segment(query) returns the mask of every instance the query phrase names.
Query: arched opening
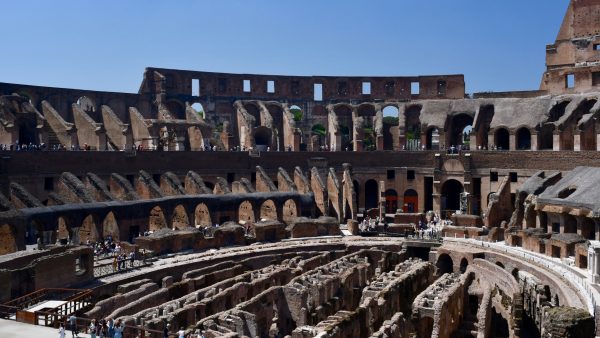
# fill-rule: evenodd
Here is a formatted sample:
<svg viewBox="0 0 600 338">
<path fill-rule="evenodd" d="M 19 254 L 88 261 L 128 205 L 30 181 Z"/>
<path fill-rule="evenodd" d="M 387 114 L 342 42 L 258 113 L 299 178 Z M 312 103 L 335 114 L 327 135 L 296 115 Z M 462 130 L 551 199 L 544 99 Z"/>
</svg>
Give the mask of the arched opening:
<svg viewBox="0 0 600 338">
<path fill-rule="evenodd" d="M 389 189 L 385 191 L 386 208 L 385 212 L 388 213 L 395 213 L 398 208 L 398 196 L 397 192 L 393 189 Z"/>
<path fill-rule="evenodd" d="M 517 149 L 520 150 L 530 150 L 531 148 L 531 134 L 528 128 L 523 127 L 518 130 L 516 135 L 517 139 Z"/>
<path fill-rule="evenodd" d="M 19 134 L 17 139 L 19 144 L 23 145 L 38 144 L 38 141 L 36 135 L 36 121 L 32 118 L 22 118 L 17 121 L 18 125 Z"/>
<path fill-rule="evenodd" d="M 464 113 L 450 117 L 450 125 L 447 142 L 446 146 L 450 146 L 461 147 L 464 149 L 468 149 L 470 144 L 470 134 L 472 130 L 473 121 L 473 117 L 471 115 Z"/>
<path fill-rule="evenodd" d="M 57 220 L 58 225 L 57 228 L 57 241 L 58 241 L 62 244 L 67 244 L 70 237 L 70 234 L 71 228 L 67 221 L 64 217 L 60 216 Z"/>
<path fill-rule="evenodd" d="M 399 113 L 398 108 L 392 106 L 388 106 L 383 109 L 383 136 L 384 150 L 394 150 L 396 144 L 396 147 L 399 146 L 398 141 L 396 138 L 398 130 L 399 122 Z"/>
<path fill-rule="evenodd" d="M 568 214 L 564 214 L 564 233 L 577 233 L 577 221 L 574 216 Z"/>
<path fill-rule="evenodd" d="M 427 134 L 426 147 L 429 150 L 439 150 L 440 138 L 439 129 L 436 127 L 431 127 L 427 130 Z"/>
<path fill-rule="evenodd" d="M 405 130 L 404 130 L 406 142 L 405 143 L 405 149 L 415 151 L 421 149 L 421 124 L 420 120 L 421 106 L 417 105 L 413 105 L 406 109 L 405 114 Z"/>
<path fill-rule="evenodd" d="M 288 223 L 295 219 L 298 215 L 297 205 L 296 204 L 294 200 L 290 199 L 286 201 L 285 202 L 283 208 L 283 221 L 287 223 Z"/>
<path fill-rule="evenodd" d="M 109 236 L 114 240 L 119 241 L 120 237 L 120 233 L 117 221 L 115 216 L 113 212 L 111 210 L 105 217 L 102 223 L 102 234 L 103 238 L 108 238 Z"/>
<path fill-rule="evenodd" d="M 376 114 L 375 108 L 373 104 L 363 104 L 358 107 L 357 112 L 358 116 L 367 117 L 372 119 Z"/>
<path fill-rule="evenodd" d="M 377 181 L 370 179 L 372 180 L 368 180 L 365 184 L 365 209 L 366 211 L 370 209 L 377 208 L 378 204 L 379 194 Z"/>
<path fill-rule="evenodd" d="M 253 206 L 250 201 L 243 201 L 240 205 L 238 209 L 238 221 L 243 222 L 250 224 L 255 223 L 255 219 Z"/>
<path fill-rule="evenodd" d="M 302 121 L 303 117 L 303 113 L 302 108 L 296 105 L 292 105 L 289 109 L 292 114 L 294 121 L 298 122 Z"/>
<path fill-rule="evenodd" d="M 162 229 L 167 228 L 167 223 L 163 210 L 159 207 L 161 206 L 155 206 L 150 212 L 149 218 L 149 222 L 148 226 L 149 230 L 153 232 Z"/>
<path fill-rule="evenodd" d="M 263 220 L 277 220 L 277 211 L 275 203 L 271 200 L 266 200 L 268 201 L 263 202 L 260 208 L 260 219 Z"/>
<path fill-rule="evenodd" d="M 212 225 L 210 213 L 208 208 L 206 204 L 202 203 L 201 203 L 196 206 L 194 214 L 195 222 L 195 227 L 198 228 L 204 226 L 210 226 Z"/>
<path fill-rule="evenodd" d="M 459 181 L 452 179 L 445 181 L 442 187 L 441 205 L 443 211 L 454 212 L 460 209 L 460 194 L 464 191 L 463 186 Z"/>
<path fill-rule="evenodd" d="M 511 272 L 511 274 L 515 279 L 518 283 L 519 279 L 519 269 L 517 268 L 513 268 Z"/>
<path fill-rule="evenodd" d="M 185 110 L 184 106 L 180 103 L 176 101 L 169 101 L 165 104 L 170 113 L 173 118 L 178 119 L 185 120 L 186 116 L 185 115 Z"/>
<path fill-rule="evenodd" d="M 418 194 L 415 190 L 411 189 L 409 189 L 405 191 L 403 199 L 403 212 L 408 213 L 414 213 L 418 212 Z"/>
<path fill-rule="evenodd" d="M 327 133 L 326 128 L 323 124 L 317 123 L 312 126 L 311 131 L 311 142 L 312 150 L 314 151 L 321 150 L 325 150 L 323 147 L 325 146 Z"/>
<path fill-rule="evenodd" d="M 556 122 L 565 114 L 566 108 L 569 105 L 570 101 L 563 101 L 556 104 L 551 108 L 547 122 Z"/>
<path fill-rule="evenodd" d="M 267 151 L 267 148 L 270 147 L 271 142 L 271 138 L 272 132 L 269 128 L 261 126 L 262 127 L 257 127 L 254 131 L 254 137 L 256 146 L 256 150 L 263 151 Z"/>
<path fill-rule="evenodd" d="M 190 224 L 186 209 L 183 205 L 178 205 L 173 211 L 171 224 L 173 229 L 182 229 L 188 227 L 190 227 Z"/>
<path fill-rule="evenodd" d="M 249 115 L 253 116 L 255 120 L 255 126 L 260 126 L 261 124 L 260 112 L 259 108 L 256 104 L 252 103 L 247 103 L 243 105 L 243 106 L 246 111 Z"/>
<path fill-rule="evenodd" d="M 79 238 L 82 244 L 87 242 L 94 243 L 99 240 L 99 234 L 93 215 L 88 215 L 83 221 L 80 228 L 79 233 Z M 79 243 L 72 243 L 75 244 L 81 244 Z"/>
<path fill-rule="evenodd" d="M 202 104 L 198 102 L 194 103 L 190 106 L 196 111 L 196 113 L 200 119 L 204 119 L 205 118 L 205 114 L 204 109 Z"/>
<path fill-rule="evenodd" d="M 499 128 L 495 131 L 494 138 L 494 143 L 498 151 L 499 150 L 509 150 L 510 144 L 509 138 L 510 140 L 509 132 L 507 129 L 503 128 Z"/>
<path fill-rule="evenodd" d="M 453 271 L 453 261 L 451 257 L 447 254 L 444 253 L 439 256 L 437 262 L 436 261 L 437 274 L 441 276 L 442 275 L 446 273 L 452 273 Z"/>
<path fill-rule="evenodd" d="M 466 258 L 462 258 L 460 264 L 460 268 L 459 268 L 461 273 L 465 273 L 467 269 L 468 265 L 468 262 Z"/>
<path fill-rule="evenodd" d="M 491 325 L 490 332 L 493 338 L 507 338 L 510 336 L 508 323 L 506 319 L 499 314 L 493 306 L 492 312 Z"/>
<path fill-rule="evenodd" d="M 589 218 L 585 217 L 581 219 L 581 236 L 589 240 L 594 240 L 595 238 L 595 224 L 593 220 Z"/>
<path fill-rule="evenodd" d="M 16 240 L 12 227 L 8 224 L 4 224 L 0 226 L 0 255 L 2 255 L 18 251 Z"/>
<path fill-rule="evenodd" d="M 543 124 L 540 129 L 539 132 L 538 145 L 538 149 L 543 150 L 553 150 L 553 143 L 554 131 L 555 127 L 554 124 Z"/>
<path fill-rule="evenodd" d="M 501 268 L 503 269 L 505 268 L 504 264 L 499 261 L 498 260 L 495 264 Z"/>
<path fill-rule="evenodd" d="M 489 144 L 488 135 L 490 128 L 491 123 L 493 119 L 495 112 L 495 107 L 492 105 L 485 105 L 480 107 L 480 109 L 477 115 L 477 120 L 475 124 L 476 142 L 479 147 L 487 149 Z"/>
</svg>

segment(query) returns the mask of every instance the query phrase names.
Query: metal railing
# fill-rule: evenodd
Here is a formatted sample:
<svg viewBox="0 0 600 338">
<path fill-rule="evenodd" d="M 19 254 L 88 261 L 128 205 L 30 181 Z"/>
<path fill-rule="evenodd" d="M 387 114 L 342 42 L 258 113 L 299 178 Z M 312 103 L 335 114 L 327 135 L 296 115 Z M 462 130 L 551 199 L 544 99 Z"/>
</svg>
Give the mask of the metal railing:
<svg viewBox="0 0 600 338">
<path fill-rule="evenodd" d="M 96 264 L 94 267 L 94 277 L 99 278 L 121 273 L 129 271 L 134 269 L 153 265 L 152 263 L 146 260 L 134 260 L 132 263 L 130 260 L 126 260 L 125 267 L 118 268 L 118 264 L 114 264 L 113 262 L 101 264 Z"/>
</svg>

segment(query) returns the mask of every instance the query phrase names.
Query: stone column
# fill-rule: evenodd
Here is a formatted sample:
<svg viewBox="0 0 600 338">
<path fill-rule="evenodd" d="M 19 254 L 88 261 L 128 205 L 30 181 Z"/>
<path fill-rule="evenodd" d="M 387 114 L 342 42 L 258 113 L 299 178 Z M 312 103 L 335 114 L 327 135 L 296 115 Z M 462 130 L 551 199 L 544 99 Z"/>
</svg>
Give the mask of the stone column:
<svg viewBox="0 0 600 338">
<path fill-rule="evenodd" d="M 576 151 L 581 151 L 581 144 L 582 134 L 584 133 L 576 131 L 574 135 L 573 146 L 573 150 Z"/>
<path fill-rule="evenodd" d="M 516 135 L 513 131 L 509 132 L 509 150 L 513 151 L 517 149 L 517 142 Z"/>
<path fill-rule="evenodd" d="M 534 151 L 538 150 L 538 134 L 536 133 L 532 133 L 531 136 L 531 150 Z"/>
<path fill-rule="evenodd" d="M 553 151 L 559 151 L 560 149 L 560 133 L 559 135 L 558 131 L 554 131 L 553 136 Z"/>
</svg>

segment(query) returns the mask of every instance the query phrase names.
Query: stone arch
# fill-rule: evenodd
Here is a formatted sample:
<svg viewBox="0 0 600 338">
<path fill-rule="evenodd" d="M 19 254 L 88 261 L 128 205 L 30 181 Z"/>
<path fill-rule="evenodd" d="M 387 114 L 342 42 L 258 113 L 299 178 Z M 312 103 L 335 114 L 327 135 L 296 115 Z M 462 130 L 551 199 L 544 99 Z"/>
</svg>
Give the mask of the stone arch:
<svg viewBox="0 0 600 338">
<path fill-rule="evenodd" d="M 552 150 L 553 148 L 553 140 L 555 127 L 554 124 L 543 124 L 539 130 L 538 143 L 538 149 L 543 150 Z"/>
<path fill-rule="evenodd" d="M 255 223 L 255 219 L 254 208 L 251 202 L 246 200 L 242 202 L 239 206 L 238 211 L 238 220 L 241 222 L 251 223 Z"/>
<path fill-rule="evenodd" d="M 441 202 L 441 206 L 443 211 L 455 211 L 460 209 L 460 195 L 464 190 L 463 185 L 458 181 L 454 179 L 446 180 L 442 186 Z"/>
<path fill-rule="evenodd" d="M 362 104 L 357 108 L 357 112 L 358 116 L 367 117 L 373 117 L 376 115 L 376 111 L 374 106 L 373 104 L 365 103 L 366 104 Z"/>
<path fill-rule="evenodd" d="M 531 148 L 531 133 L 529 129 L 525 127 L 521 127 L 523 128 L 518 129 L 516 133 L 517 147 L 518 150 L 530 150 Z"/>
<path fill-rule="evenodd" d="M 172 117 L 176 119 L 180 119 L 184 120 L 186 118 L 185 111 L 185 106 L 180 102 L 175 100 L 171 100 L 166 103 L 166 107 L 169 111 L 170 112 Z"/>
<path fill-rule="evenodd" d="M 266 151 L 267 147 L 271 147 L 272 130 L 268 128 L 263 126 L 262 126 L 255 128 L 253 133 L 255 142 L 256 149 L 262 151 Z"/>
<path fill-rule="evenodd" d="M 444 253 L 440 255 L 439 254 L 436 264 L 437 273 L 438 275 L 442 275 L 446 273 L 452 273 L 453 271 L 454 264 L 452 259 L 449 254 Z"/>
<path fill-rule="evenodd" d="M 365 196 L 365 211 L 373 208 L 377 208 L 379 199 L 379 189 L 377 181 L 373 179 L 365 181 L 364 198 Z"/>
<path fill-rule="evenodd" d="M 111 236 L 114 240 L 119 241 L 120 237 L 120 232 L 116 218 L 113 212 L 111 210 L 104 218 L 102 222 L 102 234 L 103 238 L 108 238 L 106 237 Z"/>
<path fill-rule="evenodd" d="M 2 255 L 18 251 L 18 249 L 14 231 L 14 229 L 11 225 L 7 224 L 2 224 L 0 227 L 0 255 Z"/>
<path fill-rule="evenodd" d="M 514 277 L 517 282 L 519 282 L 519 269 L 517 268 L 513 268 L 511 271 L 511 275 Z"/>
<path fill-rule="evenodd" d="M 161 207 L 157 205 L 150 210 L 150 213 L 148 223 L 148 227 L 150 231 L 156 231 L 162 229 L 167 228 L 167 221 L 163 211 Z"/>
<path fill-rule="evenodd" d="M 403 201 L 403 211 L 406 213 L 414 213 L 418 212 L 418 193 L 413 189 L 408 189 L 404 192 Z"/>
<path fill-rule="evenodd" d="M 296 203 L 293 199 L 289 199 L 284 203 L 283 208 L 283 221 L 287 223 L 291 221 L 295 218 L 298 217 L 298 212 Z"/>
<path fill-rule="evenodd" d="M 449 123 L 448 128 L 444 128 L 447 130 L 446 137 L 446 146 L 449 147 L 453 145 L 456 146 L 468 146 L 470 142 L 469 136 L 464 133 L 468 133 L 472 132 L 473 118 L 472 114 L 466 113 L 460 113 L 449 117 Z"/>
<path fill-rule="evenodd" d="M 270 199 L 262 203 L 260 209 L 260 219 L 263 220 L 263 219 L 268 220 L 276 220 L 278 219 L 277 214 L 277 209 L 275 204 L 272 199 L 271 201 Z"/>
<path fill-rule="evenodd" d="M 199 115 L 203 118 L 206 118 L 205 113 L 203 105 L 199 102 L 194 102 L 191 106 L 196 112 Z"/>
<path fill-rule="evenodd" d="M 503 263 L 499 261 L 495 261 L 497 262 L 495 264 L 501 268 L 504 269 L 505 267 Z"/>
<path fill-rule="evenodd" d="M 422 107 L 419 105 L 412 105 L 407 107 L 404 113 L 404 125 L 405 145 L 404 145 L 407 150 L 420 150 L 421 131 L 421 127 L 420 116 Z"/>
<path fill-rule="evenodd" d="M 467 259 L 466 258 L 462 258 L 460 262 L 460 266 L 459 269 L 461 273 L 465 273 L 469 264 Z"/>
<path fill-rule="evenodd" d="M 438 150 L 440 145 L 440 137 L 439 128 L 435 126 L 431 126 L 427 128 L 426 139 L 426 149 L 431 150 Z"/>
<path fill-rule="evenodd" d="M 385 207 L 385 213 L 395 213 L 398 208 L 398 193 L 393 189 L 389 189 L 385 191 L 385 198 L 386 202 Z"/>
<path fill-rule="evenodd" d="M 90 214 L 85 217 L 81 224 L 79 231 L 79 235 L 80 243 L 87 243 L 88 239 L 92 243 L 99 241 L 100 237 L 97 225 L 95 221 L 95 217 Z M 80 244 L 78 243 L 72 243 L 75 244 Z"/>
<path fill-rule="evenodd" d="M 189 218 L 187 214 L 187 212 L 184 206 L 180 204 L 176 206 L 173 210 L 172 216 L 171 219 L 171 227 L 174 229 L 182 229 L 190 226 Z"/>
<path fill-rule="evenodd" d="M 61 242 L 62 243 L 66 244 L 71 236 L 72 227 L 70 221 L 67 217 L 63 216 L 59 216 L 57 219 L 57 240 Z"/>
<path fill-rule="evenodd" d="M 509 150 L 510 146 L 510 135 L 509 131 L 505 128 L 504 127 L 500 127 L 495 130 L 494 135 L 494 143 L 495 147 L 499 150 Z"/>
<path fill-rule="evenodd" d="M 196 206 L 194 213 L 195 225 L 196 229 L 202 226 L 211 226 L 212 222 L 210 212 L 206 204 L 202 203 L 201 203 Z"/>
<path fill-rule="evenodd" d="M 347 104 L 336 104 L 333 109 L 335 113 L 338 117 L 351 117 L 353 109 L 351 105 Z"/>
</svg>

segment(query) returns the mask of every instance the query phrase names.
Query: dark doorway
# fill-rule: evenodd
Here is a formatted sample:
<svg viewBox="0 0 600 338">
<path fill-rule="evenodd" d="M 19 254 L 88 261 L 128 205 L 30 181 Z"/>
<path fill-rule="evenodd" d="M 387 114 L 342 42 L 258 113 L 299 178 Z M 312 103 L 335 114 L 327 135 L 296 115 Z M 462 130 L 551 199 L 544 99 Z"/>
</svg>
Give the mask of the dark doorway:
<svg viewBox="0 0 600 338">
<path fill-rule="evenodd" d="M 460 195 L 463 191 L 463 187 L 461 183 L 456 180 L 452 179 L 447 181 L 446 181 L 442 187 L 442 210 L 455 211 L 460 209 Z"/>
<path fill-rule="evenodd" d="M 368 180 L 365 184 L 365 211 L 366 211 L 373 208 L 377 208 L 378 206 L 378 196 L 379 194 L 377 181 L 370 179 L 372 180 Z"/>
<path fill-rule="evenodd" d="M 531 134 L 528 128 L 522 128 L 517 131 L 517 149 L 520 150 L 530 150 L 531 148 Z"/>
<path fill-rule="evenodd" d="M 509 328 L 507 320 L 500 315 L 496 311 L 494 307 L 492 310 L 491 331 L 491 337 L 496 338 L 509 338 Z"/>
<path fill-rule="evenodd" d="M 497 150 L 509 150 L 510 144 L 509 137 L 509 133 L 507 129 L 503 128 L 499 128 L 495 133 L 495 144 L 497 148 Z"/>
<path fill-rule="evenodd" d="M 451 257 L 447 254 L 441 254 L 438 258 L 436 265 L 438 275 L 442 275 L 445 273 L 452 273 L 453 271 L 453 262 Z"/>
</svg>

